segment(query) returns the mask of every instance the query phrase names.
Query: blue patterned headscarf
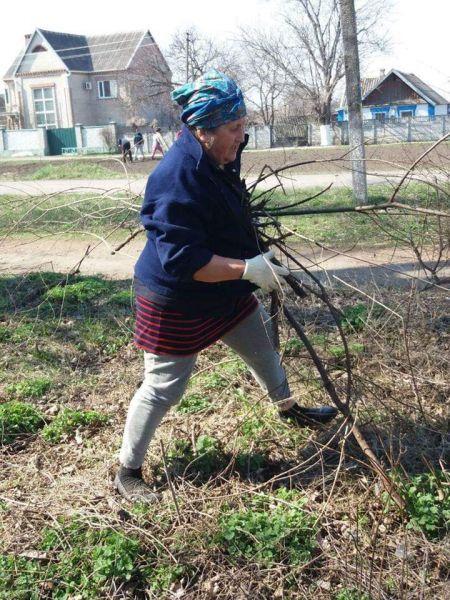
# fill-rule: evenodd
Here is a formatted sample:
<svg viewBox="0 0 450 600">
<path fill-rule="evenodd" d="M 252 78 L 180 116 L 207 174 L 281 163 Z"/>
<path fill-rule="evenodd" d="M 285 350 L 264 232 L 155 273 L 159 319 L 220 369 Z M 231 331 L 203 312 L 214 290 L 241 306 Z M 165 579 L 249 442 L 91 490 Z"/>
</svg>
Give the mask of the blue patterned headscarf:
<svg viewBox="0 0 450 600">
<path fill-rule="evenodd" d="M 181 116 L 182 121 L 188 125 L 210 129 L 246 116 L 246 109 L 242 92 L 234 80 L 214 69 L 210 69 L 195 81 L 187 83 L 173 91 L 171 97 L 183 108 Z"/>
</svg>

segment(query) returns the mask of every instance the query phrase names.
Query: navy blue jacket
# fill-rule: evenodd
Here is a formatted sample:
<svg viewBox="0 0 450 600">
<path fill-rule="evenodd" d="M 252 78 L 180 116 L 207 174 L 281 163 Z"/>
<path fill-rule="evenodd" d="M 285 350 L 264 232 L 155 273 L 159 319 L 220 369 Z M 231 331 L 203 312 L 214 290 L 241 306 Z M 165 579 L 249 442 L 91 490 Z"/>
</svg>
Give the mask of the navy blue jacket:
<svg viewBox="0 0 450 600">
<path fill-rule="evenodd" d="M 205 314 L 227 312 L 239 297 L 246 295 L 256 289 L 255 285 L 243 280 L 209 283 L 193 281 L 193 274 L 209 262 L 214 254 L 239 259 L 251 258 L 260 252 L 248 213 L 248 199 L 239 177 L 241 148 L 236 161 L 221 170 L 208 158 L 201 145 L 185 126 L 181 136 L 173 145 L 148 180 L 141 212 L 141 220 L 147 232 L 146 244 L 135 266 L 135 276 L 138 281 L 137 293 L 141 284 L 150 292 L 146 296 L 164 306 L 182 308 L 187 312 Z"/>
</svg>

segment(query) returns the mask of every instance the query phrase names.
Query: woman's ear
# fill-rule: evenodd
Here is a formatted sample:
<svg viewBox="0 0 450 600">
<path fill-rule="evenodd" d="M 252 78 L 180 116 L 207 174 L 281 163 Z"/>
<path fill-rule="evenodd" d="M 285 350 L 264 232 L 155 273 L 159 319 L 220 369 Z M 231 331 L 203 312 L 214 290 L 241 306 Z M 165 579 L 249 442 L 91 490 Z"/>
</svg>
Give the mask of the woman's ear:
<svg viewBox="0 0 450 600">
<path fill-rule="evenodd" d="M 210 130 L 209 130 L 197 127 L 199 128 L 196 128 L 196 136 L 197 138 L 204 147 L 208 150 L 211 148 L 214 142 L 214 137 Z"/>
</svg>

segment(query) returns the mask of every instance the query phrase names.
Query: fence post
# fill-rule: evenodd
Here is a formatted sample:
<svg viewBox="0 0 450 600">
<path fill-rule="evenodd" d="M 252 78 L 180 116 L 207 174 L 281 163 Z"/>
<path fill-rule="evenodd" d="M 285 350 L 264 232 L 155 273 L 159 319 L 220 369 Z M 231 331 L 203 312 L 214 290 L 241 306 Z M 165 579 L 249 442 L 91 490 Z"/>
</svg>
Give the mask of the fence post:
<svg viewBox="0 0 450 600">
<path fill-rule="evenodd" d="M 442 118 L 442 137 L 446 135 L 446 119 L 447 119 L 446 115 L 443 115 Z"/>
<path fill-rule="evenodd" d="M 77 122 L 74 126 L 76 142 L 77 153 L 81 153 L 82 151 L 83 146 L 82 135 L 82 124 Z"/>
<path fill-rule="evenodd" d="M 407 142 L 411 142 L 412 141 L 411 128 L 411 117 L 408 117 L 407 130 Z"/>
<path fill-rule="evenodd" d="M 373 144 L 377 144 L 377 119 L 374 119 L 373 122 Z"/>
<path fill-rule="evenodd" d="M 312 123 L 308 123 L 307 126 L 307 142 L 308 146 L 312 146 L 313 128 L 313 127 Z"/>
<path fill-rule="evenodd" d="M 253 135 L 254 143 L 254 147 L 256 150 L 258 146 L 257 141 L 257 132 L 256 127 L 257 126 L 253 125 Z"/>
<path fill-rule="evenodd" d="M 47 130 L 45 126 L 38 126 L 37 131 L 38 129 L 39 135 L 39 150 L 41 150 L 41 155 L 45 156 L 49 154 L 48 141 Z"/>
<path fill-rule="evenodd" d="M 6 130 L 4 129 L 0 129 L 0 153 L 2 153 L 5 151 L 6 143 Z"/>
</svg>

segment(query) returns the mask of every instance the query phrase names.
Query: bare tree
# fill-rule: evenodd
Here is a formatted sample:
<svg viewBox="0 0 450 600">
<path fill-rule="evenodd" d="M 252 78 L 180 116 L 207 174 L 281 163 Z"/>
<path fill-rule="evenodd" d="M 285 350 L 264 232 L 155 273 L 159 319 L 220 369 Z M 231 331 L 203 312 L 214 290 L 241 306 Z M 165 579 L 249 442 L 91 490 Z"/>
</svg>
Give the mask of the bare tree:
<svg viewBox="0 0 450 600">
<path fill-rule="evenodd" d="M 172 73 L 167 63 L 156 44 L 143 44 L 137 51 L 130 66 L 119 79 L 120 101 L 125 107 L 129 115 L 128 120 L 138 122 L 149 122 L 156 117 L 164 126 L 170 126 L 174 120 L 174 109 L 169 95 L 172 88 Z"/>
<path fill-rule="evenodd" d="M 235 49 L 228 44 L 218 44 L 206 36 L 201 35 L 194 27 L 186 30 L 176 32 L 172 39 L 167 55 L 169 61 L 174 75 L 174 84 L 178 85 L 187 81 L 191 81 L 202 75 L 210 68 L 214 67 L 237 79 L 239 79 L 236 54 Z"/>
<path fill-rule="evenodd" d="M 364 136 L 362 117 L 361 85 L 356 18 L 354 0 L 339 0 L 341 19 L 343 52 L 345 72 L 346 90 L 349 120 L 349 142 L 352 149 L 352 175 L 354 200 L 361 205 L 367 204 L 367 181 L 365 157 Z"/>
<path fill-rule="evenodd" d="M 284 72 L 291 88 L 304 97 L 311 105 L 318 121 L 322 123 L 330 123 L 332 113 L 331 106 L 336 87 L 344 75 L 344 69 L 341 40 L 341 27 L 338 0 L 290 0 L 290 11 L 285 14 L 283 28 L 276 33 L 242 30 L 242 35 L 247 46 L 255 53 L 264 55 L 268 62 Z M 361 41 L 373 50 L 374 46 L 381 47 L 385 42 L 385 34 L 380 34 L 376 26 L 381 10 L 391 0 L 374 0 L 371 5 L 359 3 L 360 27 L 358 34 Z"/>
</svg>

